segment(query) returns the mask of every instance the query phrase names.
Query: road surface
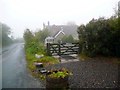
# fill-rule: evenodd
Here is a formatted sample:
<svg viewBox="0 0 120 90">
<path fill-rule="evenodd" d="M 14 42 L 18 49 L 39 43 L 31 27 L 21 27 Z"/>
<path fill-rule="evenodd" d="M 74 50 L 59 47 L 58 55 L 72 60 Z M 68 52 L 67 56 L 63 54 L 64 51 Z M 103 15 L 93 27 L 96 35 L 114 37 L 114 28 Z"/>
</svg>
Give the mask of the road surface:
<svg viewBox="0 0 120 90">
<path fill-rule="evenodd" d="M 45 86 L 38 80 L 37 80 L 30 75 L 26 67 L 25 53 L 24 50 L 24 44 L 20 43 L 19 44 L 15 44 L 10 46 L 3 50 L 2 57 L 2 88 L 42 88 Z"/>
</svg>

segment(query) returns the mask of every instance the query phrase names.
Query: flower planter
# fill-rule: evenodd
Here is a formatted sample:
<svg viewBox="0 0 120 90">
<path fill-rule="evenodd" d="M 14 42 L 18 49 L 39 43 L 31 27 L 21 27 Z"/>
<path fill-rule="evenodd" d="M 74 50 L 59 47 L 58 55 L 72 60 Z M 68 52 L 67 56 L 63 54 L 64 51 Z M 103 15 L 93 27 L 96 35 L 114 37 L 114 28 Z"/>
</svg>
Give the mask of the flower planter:
<svg viewBox="0 0 120 90">
<path fill-rule="evenodd" d="M 46 87 L 47 89 L 52 88 L 58 88 L 56 89 L 60 88 L 61 89 L 68 88 L 69 84 L 68 80 L 70 73 L 68 71 L 64 70 L 54 70 L 46 74 Z"/>
</svg>

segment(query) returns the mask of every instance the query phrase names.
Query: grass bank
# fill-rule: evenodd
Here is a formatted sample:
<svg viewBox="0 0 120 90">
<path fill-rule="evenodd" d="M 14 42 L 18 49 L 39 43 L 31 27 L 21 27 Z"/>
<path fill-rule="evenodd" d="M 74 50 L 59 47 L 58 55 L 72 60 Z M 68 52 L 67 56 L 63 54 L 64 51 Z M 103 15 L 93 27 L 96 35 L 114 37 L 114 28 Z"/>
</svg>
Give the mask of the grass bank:
<svg viewBox="0 0 120 90">
<path fill-rule="evenodd" d="M 42 75 L 36 72 L 35 62 L 42 63 L 43 63 L 43 66 L 46 67 L 46 66 L 59 63 L 59 60 L 58 59 L 51 56 L 47 56 L 46 54 L 45 47 L 42 45 L 34 46 L 34 43 L 31 47 L 31 45 L 26 45 L 25 48 L 26 59 L 27 63 L 27 67 L 32 75 L 40 79 L 44 79 L 45 77 Z M 44 56 L 40 58 L 36 58 L 35 55 L 36 54 L 42 55 L 40 54 L 44 55 Z"/>
</svg>

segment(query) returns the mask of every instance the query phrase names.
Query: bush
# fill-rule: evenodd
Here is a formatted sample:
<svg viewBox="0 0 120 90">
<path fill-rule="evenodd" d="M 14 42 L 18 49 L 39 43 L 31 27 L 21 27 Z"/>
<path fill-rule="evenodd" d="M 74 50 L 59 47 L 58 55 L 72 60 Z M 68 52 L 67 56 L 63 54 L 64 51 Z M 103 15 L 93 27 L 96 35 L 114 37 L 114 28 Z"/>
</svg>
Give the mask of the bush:
<svg viewBox="0 0 120 90">
<path fill-rule="evenodd" d="M 47 76 L 51 78 L 64 78 L 68 76 L 72 75 L 72 73 L 66 69 L 64 68 L 60 69 L 56 70 L 58 69 L 52 70 L 49 72 L 48 72 Z"/>
<path fill-rule="evenodd" d="M 66 35 L 62 38 L 62 42 L 65 43 L 73 43 L 75 41 L 72 35 L 68 35 L 67 37 Z"/>
<path fill-rule="evenodd" d="M 120 30 L 118 29 L 118 25 L 119 27 L 117 20 L 118 22 L 118 18 L 114 18 L 112 17 L 109 19 L 100 18 L 98 19 L 92 19 L 89 23 L 85 25 L 80 25 L 82 26 L 78 27 L 79 40 L 81 47 L 81 53 L 86 54 L 88 56 L 92 57 L 97 55 L 112 56 L 120 56 L 120 50 L 118 46 L 120 46 Z"/>
</svg>

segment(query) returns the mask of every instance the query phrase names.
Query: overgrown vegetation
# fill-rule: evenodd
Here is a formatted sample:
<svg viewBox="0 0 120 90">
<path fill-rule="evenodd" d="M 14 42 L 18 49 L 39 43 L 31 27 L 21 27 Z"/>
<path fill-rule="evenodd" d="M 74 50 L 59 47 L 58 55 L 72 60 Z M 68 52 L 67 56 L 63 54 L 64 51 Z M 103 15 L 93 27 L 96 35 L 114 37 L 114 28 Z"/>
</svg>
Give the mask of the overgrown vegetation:
<svg viewBox="0 0 120 90">
<path fill-rule="evenodd" d="M 119 26 L 120 24 L 118 22 L 120 19 L 120 17 L 116 16 L 113 16 L 108 19 L 102 18 L 97 19 L 93 19 L 88 23 L 85 25 L 84 24 L 78 27 L 79 41 L 81 48 L 81 54 L 83 54 L 91 57 L 99 55 L 106 56 L 116 56 L 120 57 L 120 30 Z"/>
<path fill-rule="evenodd" d="M 62 38 L 62 42 L 65 43 L 71 43 L 75 42 L 75 41 L 72 35 L 68 35 L 67 37 L 66 35 Z"/>
<path fill-rule="evenodd" d="M 47 37 L 49 33 L 48 34 L 47 30 L 42 30 L 41 32 L 41 30 L 37 32 L 34 33 L 32 32 L 28 29 L 26 29 L 26 31 L 24 33 L 25 46 L 25 50 L 27 63 L 28 68 L 33 72 L 34 72 L 36 68 L 34 64 L 35 62 L 39 62 L 43 63 L 44 66 L 51 65 L 49 64 L 54 64 L 59 62 L 59 60 L 57 60 L 57 59 L 53 57 L 47 56 L 46 51 L 44 45 L 44 41 L 46 37 Z M 35 54 L 42 55 L 44 55 L 44 57 L 38 58 L 35 57 Z M 38 77 L 42 77 L 41 75 L 36 73 L 37 74 L 33 73 L 32 73 L 33 75 Z"/>
<path fill-rule="evenodd" d="M 24 40 L 25 40 L 25 50 L 26 50 L 26 53 L 32 54 L 31 55 L 35 55 L 35 54 L 44 54 L 45 55 L 46 52 L 45 52 L 45 47 L 44 47 L 44 44 L 43 41 L 44 41 L 44 39 L 43 40 L 41 38 L 44 38 L 42 37 L 40 38 L 40 36 L 41 34 L 38 35 L 38 34 L 36 34 L 37 32 L 35 32 L 35 34 L 30 31 L 29 29 L 26 29 L 26 31 L 24 32 Z M 38 32 L 39 33 L 41 32 L 42 33 L 42 31 L 40 31 Z M 44 31 L 43 31 L 44 32 Z M 47 35 L 46 35 L 47 36 Z M 42 41 L 41 40 L 42 40 Z"/>
</svg>

